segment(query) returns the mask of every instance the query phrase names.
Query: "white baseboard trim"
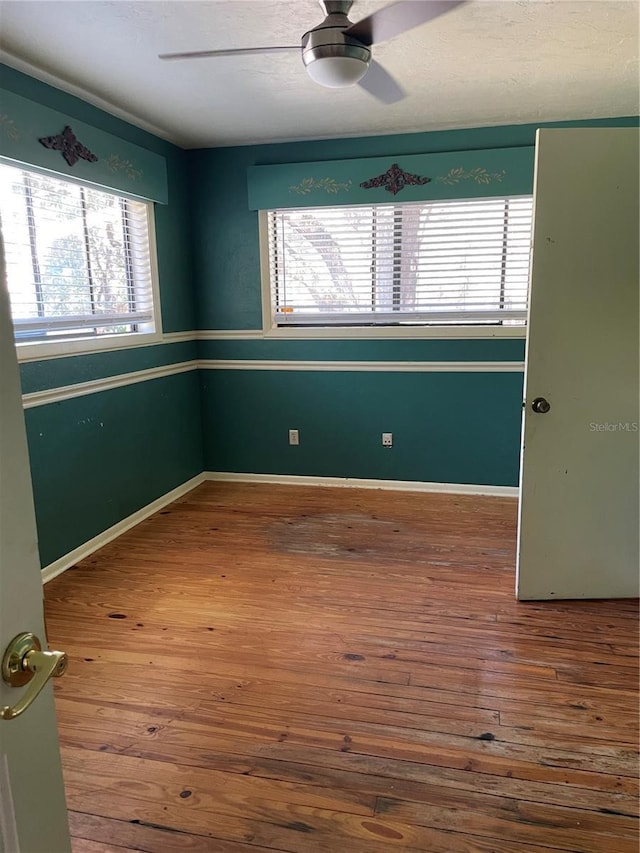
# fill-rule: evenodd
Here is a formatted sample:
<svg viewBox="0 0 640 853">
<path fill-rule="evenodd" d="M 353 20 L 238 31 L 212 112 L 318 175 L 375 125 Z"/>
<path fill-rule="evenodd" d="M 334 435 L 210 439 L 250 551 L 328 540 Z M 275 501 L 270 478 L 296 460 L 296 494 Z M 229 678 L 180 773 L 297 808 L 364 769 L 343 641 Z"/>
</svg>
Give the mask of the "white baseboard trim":
<svg viewBox="0 0 640 853">
<path fill-rule="evenodd" d="M 42 569 L 41 575 L 43 584 L 51 580 L 177 499 L 186 494 L 205 481 L 259 483 L 265 484 L 377 489 L 397 491 L 425 492 L 518 498 L 518 487 L 409 481 L 294 475 L 239 473 L 204 471 L 140 509 Z"/>
<path fill-rule="evenodd" d="M 89 556 L 97 550 L 120 536 L 127 531 L 171 503 L 189 492 L 208 478 L 202 472 L 122 520 L 42 569 L 42 580 L 44 584 L 56 577 L 81 560 Z"/>
<path fill-rule="evenodd" d="M 281 485 L 319 486 L 377 489 L 400 491 L 425 492 L 517 498 L 519 493 L 519 487 L 504 486 L 391 480 L 316 476 L 218 472 L 208 471 L 203 473 L 203 478 L 208 481 L 262 483 Z"/>
</svg>

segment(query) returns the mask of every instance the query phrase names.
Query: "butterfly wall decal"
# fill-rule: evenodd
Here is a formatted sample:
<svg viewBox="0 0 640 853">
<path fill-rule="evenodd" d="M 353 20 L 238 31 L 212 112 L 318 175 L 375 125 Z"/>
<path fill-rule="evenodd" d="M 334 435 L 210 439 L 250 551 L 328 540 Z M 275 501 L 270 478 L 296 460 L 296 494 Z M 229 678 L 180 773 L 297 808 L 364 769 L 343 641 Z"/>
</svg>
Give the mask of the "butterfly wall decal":
<svg viewBox="0 0 640 853">
<path fill-rule="evenodd" d="M 361 187 L 366 189 L 383 187 L 389 192 L 395 195 L 407 185 L 422 185 L 430 182 L 431 178 L 421 176 L 406 172 L 400 168 L 398 164 L 394 163 L 386 172 L 360 184 Z"/>
<path fill-rule="evenodd" d="M 61 134 L 40 138 L 39 141 L 44 147 L 55 150 L 60 151 L 65 160 L 69 166 L 73 166 L 78 160 L 83 159 L 89 162 L 97 162 L 99 158 L 88 149 L 88 148 L 78 141 L 70 126 L 66 126 Z"/>
</svg>

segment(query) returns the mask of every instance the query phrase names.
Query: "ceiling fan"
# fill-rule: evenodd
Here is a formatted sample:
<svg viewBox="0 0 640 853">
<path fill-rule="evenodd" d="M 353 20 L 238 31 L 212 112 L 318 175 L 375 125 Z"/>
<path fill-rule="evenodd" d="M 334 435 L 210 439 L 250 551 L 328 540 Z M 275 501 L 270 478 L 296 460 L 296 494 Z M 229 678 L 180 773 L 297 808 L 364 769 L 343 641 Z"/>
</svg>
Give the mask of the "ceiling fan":
<svg viewBox="0 0 640 853">
<path fill-rule="evenodd" d="M 300 46 L 267 46 L 161 54 L 159 58 L 163 60 L 173 60 L 288 51 L 301 51 L 303 62 L 309 75 L 316 83 L 329 88 L 344 88 L 358 84 L 382 102 L 390 104 L 402 99 L 405 93 L 388 72 L 372 59 L 371 46 L 414 28 L 445 13 L 462 4 L 466 0 L 403 0 L 385 7 L 354 24 L 347 17 L 354 0 L 318 0 L 326 16 L 323 22 L 303 35 Z"/>
</svg>

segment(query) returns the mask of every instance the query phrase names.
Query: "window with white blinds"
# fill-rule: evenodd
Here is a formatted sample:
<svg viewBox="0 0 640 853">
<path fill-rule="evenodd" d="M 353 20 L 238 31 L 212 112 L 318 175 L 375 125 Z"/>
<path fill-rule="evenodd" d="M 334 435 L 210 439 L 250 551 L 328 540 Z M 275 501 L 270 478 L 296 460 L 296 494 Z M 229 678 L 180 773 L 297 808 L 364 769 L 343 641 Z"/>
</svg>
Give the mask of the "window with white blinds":
<svg viewBox="0 0 640 853">
<path fill-rule="evenodd" d="M 55 177 L 0 164 L 0 217 L 5 248 L 7 274 L 16 342 L 54 341 L 110 335 L 154 332 L 155 327 L 150 247 L 150 205 Z"/>
<path fill-rule="evenodd" d="M 378 325 L 413 324 L 524 325 L 526 318 L 532 215 L 532 197 L 512 197 L 457 201 L 389 204 L 272 210 L 267 213 L 271 298 L 274 326 Z"/>
</svg>

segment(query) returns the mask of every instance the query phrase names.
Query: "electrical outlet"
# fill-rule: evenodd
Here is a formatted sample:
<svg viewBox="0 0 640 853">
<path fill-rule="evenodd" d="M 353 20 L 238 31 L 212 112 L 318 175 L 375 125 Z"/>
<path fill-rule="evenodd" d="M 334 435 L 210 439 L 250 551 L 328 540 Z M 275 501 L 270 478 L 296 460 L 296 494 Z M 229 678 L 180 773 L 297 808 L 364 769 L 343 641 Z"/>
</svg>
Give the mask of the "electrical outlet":
<svg viewBox="0 0 640 853">
<path fill-rule="evenodd" d="M 382 447 L 393 447 L 393 433 L 382 433 Z"/>
<path fill-rule="evenodd" d="M 294 446 L 298 446 L 300 442 L 299 441 L 299 429 L 289 429 L 288 433 L 289 439 L 289 445 Z"/>
</svg>

